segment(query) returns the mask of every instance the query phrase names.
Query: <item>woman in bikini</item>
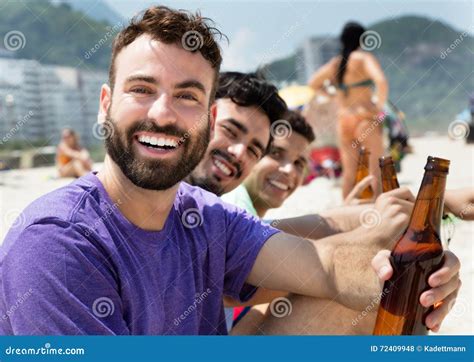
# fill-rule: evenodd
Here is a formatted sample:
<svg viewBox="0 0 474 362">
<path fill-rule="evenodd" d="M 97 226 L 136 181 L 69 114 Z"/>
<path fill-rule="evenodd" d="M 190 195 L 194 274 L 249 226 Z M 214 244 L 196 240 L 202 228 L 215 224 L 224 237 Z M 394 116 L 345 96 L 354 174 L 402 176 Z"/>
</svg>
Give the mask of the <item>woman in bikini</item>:
<svg viewBox="0 0 474 362">
<path fill-rule="evenodd" d="M 346 24 L 340 37 L 342 48 L 341 54 L 333 58 L 316 72 L 309 81 L 309 86 L 316 90 L 322 89 L 328 79 L 337 87 L 336 98 L 338 109 L 338 121 L 337 130 L 343 170 L 342 181 L 343 198 L 345 198 L 354 186 L 358 160 L 358 152 L 361 146 L 365 147 L 371 152 L 369 163 L 370 173 L 374 175 L 377 181 L 380 177 L 378 162 L 378 158 L 382 156 L 384 152 L 382 125 L 382 111 L 388 95 L 388 87 L 386 79 L 379 63 L 372 54 L 361 49 L 361 39 L 365 29 L 359 24 L 352 22 Z M 376 195 L 381 190 L 380 181 L 376 186 Z"/>
<path fill-rule="evenodd" d="M 92 167 L 92 162 L 87 150 L 80 145 L 77 134 L 71 129 L 67 128 L 62 131 L 61 140 L 57 148 L 56 161 L 58 170 L 60 177 L 80 177 L 91 171 Z"/>
</svg>

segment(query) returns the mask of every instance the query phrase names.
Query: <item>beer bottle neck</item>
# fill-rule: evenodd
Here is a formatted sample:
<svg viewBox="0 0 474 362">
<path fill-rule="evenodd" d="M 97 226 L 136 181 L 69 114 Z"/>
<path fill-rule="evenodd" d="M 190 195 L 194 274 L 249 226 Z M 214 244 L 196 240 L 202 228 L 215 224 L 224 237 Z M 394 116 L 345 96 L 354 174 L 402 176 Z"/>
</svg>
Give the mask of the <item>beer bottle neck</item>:
<svg viewBox="0 0 474 362">
<path fill-rule="evenodd" d="M 390 165 L 386 165 L 381 169 L 381 173 L 383 192 L 387 192 L 400 187 L 399 186 L 399 185 L 395 170 L 393 164 L 388 164 Z"/>
<path fill-rule="evenodd" d="M 439 237 L 441 220 L 444 202 L 444 194 L 445 190 L 447 173 L 438 171 L 428 170 L 425 173 L 415 204 L 411 218 L 409 228 L 416 231 L 420 231 L 430 229 L 435 232 Z"/>
</svg>

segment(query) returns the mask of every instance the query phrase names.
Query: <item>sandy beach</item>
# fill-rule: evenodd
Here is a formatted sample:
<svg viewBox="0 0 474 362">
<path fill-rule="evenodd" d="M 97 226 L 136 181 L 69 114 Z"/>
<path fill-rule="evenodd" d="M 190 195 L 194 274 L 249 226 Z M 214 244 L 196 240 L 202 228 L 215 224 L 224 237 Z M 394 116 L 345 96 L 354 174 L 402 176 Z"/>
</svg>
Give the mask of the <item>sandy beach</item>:
<svg viewBox="0 0 474 362">
<path fill-rule="evenodd" d="M 451 140 L 446 137 L 412 139 L 411 143 L 414 149 L 414 153 L 407 156 L 402 165 L 402 171 L 399 175 L 400 184 L 408 186 L 416 196 L 421 181 L 427 156 L 432 155 L 452 160 L 447 183 L 447 189 L 474 186 L 474 145 L 467 145 L 462 141 Z M 52 166 L 34 169 L 16 170 L 0 172 L 0 240 L 3 241 L 5 234 L 20 213 L 31 201 L 44 194 L 69 183 L 72 179 L 57 179 L 55 170 Z M 473 283 L 474 269 L 473 265 L 474 223 L 456 220 L 454 234 L 449 248 L 458 255 L 462 263 L 461 278 L 463 285 L 459 294 L 456 305 L 441 327 L 440 334 L 473 334 Z M 294 216 L 317 212 L 326 208 L 341 204 L 340 189 L 336 182 L 326 179 L 317 179 L 309 185 L 302 187 L 286 201 L 282 208 L 273 210 L 268 214 L 268 218 L 277 218 Z M 95 168 L 100 169 L 101 164 L 96 164 Z"/>
</svg>

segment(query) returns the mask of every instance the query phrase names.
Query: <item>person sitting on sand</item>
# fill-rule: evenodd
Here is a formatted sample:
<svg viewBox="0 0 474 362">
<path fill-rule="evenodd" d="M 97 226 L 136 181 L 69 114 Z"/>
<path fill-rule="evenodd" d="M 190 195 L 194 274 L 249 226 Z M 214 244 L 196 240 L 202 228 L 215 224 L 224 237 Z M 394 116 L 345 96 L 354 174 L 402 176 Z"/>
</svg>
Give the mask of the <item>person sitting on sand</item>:
<svg viewBox="0 0 474 362">
<path fill-rule="evenodd" d="M 80 145 L 78 137 L 75 131 L 69 128 L 64 128 L 61 135 L 61 140 L 57 148 L 56 163 L 60 177 L 80 177 L 86 174 L 92 170 L 92 161 L 87 150 Z"/>
</svg>

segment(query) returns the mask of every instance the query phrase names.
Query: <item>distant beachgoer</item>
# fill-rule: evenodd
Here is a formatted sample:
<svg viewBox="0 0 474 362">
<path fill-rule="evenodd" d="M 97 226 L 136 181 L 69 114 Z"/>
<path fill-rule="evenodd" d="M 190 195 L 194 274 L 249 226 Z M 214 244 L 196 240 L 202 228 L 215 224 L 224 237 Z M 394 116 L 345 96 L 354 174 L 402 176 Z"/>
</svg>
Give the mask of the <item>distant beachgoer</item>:
<svg viewBox="0 0 474 362">
<path fill-rule="evenodd" d="M 61 140 L 57 148 L 56 163 L 60 177 L 80 177 L 91 171 L 92 167 L 92 161 L 88 151 L 80 145 L 78 137 L 75 131 L 69 128 L 67 128 L 62 131 Z"/>
<path fill-rule="evenodd" d="M 388 87 L 386 79 L 378 61 L 372 54 L 363 50 L 363 43 L 365 28 L 357 23 L 350 22 L 346 24 L 340 37 L 342 48 L 341 54 L 333 58 L 313 75 L 309 82 L 309 86 L 316 90 L 323 88 L 329 79 L 337 88 L 336 96 L 338 107 L 338 135 L 343 171 L 342 189 L 344 199 L 354 186 L 359 147 L 364 146 L 371 151 L 369 163 L 370 173 L 379 178 L 378 158 L 382 156 L 384 149 L 383 142 L 382 123 L 378 118 L 381 114 L 388 95 Z"/>
</svg>

